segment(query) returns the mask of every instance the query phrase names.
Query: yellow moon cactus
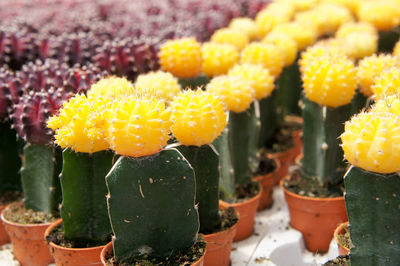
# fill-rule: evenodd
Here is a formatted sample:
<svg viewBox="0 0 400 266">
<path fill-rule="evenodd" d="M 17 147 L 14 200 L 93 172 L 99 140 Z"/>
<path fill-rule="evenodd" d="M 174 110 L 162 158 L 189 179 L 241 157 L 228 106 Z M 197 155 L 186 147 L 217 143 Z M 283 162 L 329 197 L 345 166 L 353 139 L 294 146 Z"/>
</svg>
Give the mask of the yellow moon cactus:
<svg viewBox="0 0 400 266">
<path fill-rule="evenodd" d="M 239 53 L 235 46 L 228 44 L 221 44 L 217 43 L 207 42 L 202 45 L 202 55 L 203 59 L 202 70 L 205 75 L 211 77 L 219 75 L 226 74 L 231 67 L 238 61 L 239 57 Z"/>
<path fill-rule="evenodd" d="M 398 68 L 394 68 L 387 70 L 382 73 L 374 80 L 374 85 L 371 86 L 373 92 L 375 96 L 375 99 L 379 99 L 384 98 L 387 96 L 394 95 L 400 96 L 400 69 Z"/>
<path fill-rule="evenodd" d="M 237 76 L 233 76 L 223 75 L 214 78 L 206 85 L 207 91 L 219 97 L 226 106 L 227 109 L 236 113 L 242 112 L 249 108 L 254 98 L 255 91 L 251 86 L 250 82 L 242 78 Z"/>
<path fill-rule="evenodd" d="M 212 143 L 214 139 L 218 137 L 224 129 L 227 123 L 227 116 L 222 101 L 215 96 L 207 92 L 201 90 L 193 91 L 189 90 L 180 93 L 171 104 L 170 108 L 172 114 L 171 118 L 173 122 L 171 129 L 173 134 L 181 144 L 188 146 L 192 145 L 199 146 Z"/>
<path fill-rule="evenodd" d="M 263 38 L 267 34 L 276 26 L 283 23 L 290 21 L 295 11 L 294 6 L 287 2 L 276 2 L 270 4 L 265 8 L 258 13 L 255 19 L 256 24 L 258 28 L 259 38 Z"/>
<path fill-rule="evenodd" d="M 263 40 L 264 43 L 269 43 L 273 44 L 279 48 L 283 57 L 284 61 L 284 66 L 288 66 L 293 64 L 296 59 L 298 50 L 297 47 L 297 42 L 291 37 L 286 34 L 278 33 L 271 33 L 266 36 Z"/>
<path fill-rule="evenodd" d="M 345 157 L 350 163 L 365 170 L 385 174 L 396 172 L 400 171 L 400 137 L 399 116 L 389 112 L 375 112 L 373 107 L 368 113 L 362 113 L 355 116 L 345 124 L 345 132 L 341 135 L 342 143 L 342 147 L 344 151 Z"/>
<path fill-rule="evenodd" d="M 260 65 L 244 64 L 240 64 L 242 65 L 237 65 L 232 68 L 228 73 L 229 76 L 237 76 L 243 79 L 248 81 L 255 92 L 255 97 L 258 101 L 270 95 L 274 89 L 274 77 L 270 75 L 269 71 Z"/>
<path fill-rule="evenodd" d="M 400 24 L 400 12 L 399 14 L 400 7 L 400 3 L 395 1 L 385 0 L 378 1 L 361 1 L 357 12 L 358 20 L 368 22 L 374 25 L 378 30 L 383 31 L 387 31 L 392 29 Z"/>
<path fill-rule="evenodd" d="M 356 74 L 354 64 L 346 56 L 340 55 L 333 55 L 328 54 L 308 60 L 308 64 L 302 68 L 302 77 L 305 94 L 309 100 L 322 105 L 335 108 L 350 103 L 355 93 L 357 87 Z"/>
<path fill-rule="evenodd" d="M 393 49 L 393 56 L 395 56 L 400 57 L 400 41 L 398 41 L 395 45 Z"/>
<path fill-rule="evenodd" d="M 105 139 L 104 129 L 105 121 L 105 111 L 107 104 L 107 102 L 101 98 L 88 98 L 84 95 L 76 95 L 63 105 L 63 107 L 59 110 L 59 114 L 50 118 L 47 123 L 47 126 L 55 131 L 55 143 L 64 148 L 70 148 L 76 152 L 93 153 L 99 151 L 108 149 L 109 146 Z"/>
<path fill-rule="evenodd" d="M 102 97 L 109 98 L 113 99 L 129 95 L 133 95 L 135 90 L 133 84 L 125 78 L 115 77 L 117 76 L 113 76 L 101 79 L 98 82 L 94 83 L 88 91 L 87 94 L 89 98 L 98 98 Z"/>
<path fill-rule="evenodd" d="M 236 18 L 232 19 L 229 25 L 229 28 L 233 29 L 238 30 L 245 33 L 248 36 L 249 40 L 253 40 L 257 38 L 258 36 L 258 28 L 255 22 L 251 18 L 243 17 L 238 17 L 240 18 Z"/>
<path fill-rule="evenodd" d="M 230 44 L 236 47 L 239 51 L 243 49 L 249 42 L 249 37 L 244 33 L 237 29 L 229 28 L 223 28 L 214 32 L 212 36 L 211 37 L 211 42 L 219 43 L 224 44 Z"/>
<path fill-rule="evenodd" d="M 158 54 L 161 67 L 163 70 L 171 73 L 175 76 L 179 78 L 189 78 L 196 77 L 200 74 L 202 66 L 201 45 L 193 38 L 180 38 L 182 39 L 170 40 L 167 41 L 161 45 L 159 54 Z"/>
<path fill-rule="evenodd" d="M 271 75 L 275 77 L 279 76 L 282 70 L 284 62 L 284 59 L 279 48 L 273 44 L 267 43 L 254 42 L 245 47 L 241 53 L 241 63 L 257 64 L 261 65 L 269 70 Z"/>
<path fill-rule="evenodd" d="M 278 25 L 272 30 L 270 34 L 282 34 L 287 35 L 296 41 L 298 50 L 302 50 L 306 47 L 314 43 L 318 37 L 318 33 L 315 26 L 298 22 L 289 22 L 291 23 L 286 23 Z"/>
<path fill-rule="evenodd" d="M 168 142 L 171 124 L 170 115 L 170 111 L 166 110 L 163 102 L 155 99 L 137 98 L 132 96 L 117 102 L 115 102 L 107 112 L 108 125 L 107 136 L 110 146 L 115 152 L 121 155 L 135 157 L 139 157 L 151 155 L 160 151 Z"/>
<path fill-rule="evenodd" d="M 167 103 L 171 101 L 180 91 L 181 87 L 178 82 L 178 79 L 170 73 L 161 71 L 151 72 L 144 74 L 139 75 L 135 83 L 135 88 L 138 94 L 143 95 L 146 97 L 154 97 L 158 99 L 166 101 Z"/>
</svg>

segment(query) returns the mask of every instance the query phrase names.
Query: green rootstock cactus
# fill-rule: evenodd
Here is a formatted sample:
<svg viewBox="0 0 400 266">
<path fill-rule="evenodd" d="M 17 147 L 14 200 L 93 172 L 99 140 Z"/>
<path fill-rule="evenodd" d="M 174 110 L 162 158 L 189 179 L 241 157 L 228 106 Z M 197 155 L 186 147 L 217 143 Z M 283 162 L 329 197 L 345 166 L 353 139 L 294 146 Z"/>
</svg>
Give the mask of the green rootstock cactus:
<svg viewBox="0 0 400 266">
<path fill-rule="evenodd" d="M 112 167 L 113 153 L 108 151 L 100 151 L 92 154 L 75 152 L 68 149 L 63 150 L 63 167 L 61 176 L 62 198 L 61 216 L 63 220 L 65 239 L 72 240 L 79 245 L 96 244 L 105 244 L 109 239 L 111 232 L 111 227 L 108 217 L 106 201 L 107 189 L 105 182 L 105 176 Z"/>
<path fill-rule="evenodd" d="M 21 177 L 24 194 L 24 205 L 26 209 L 31 209 L 35 211 L 42 211 L 50 214 L 54 214 L 58 213 L 59 205 L 61 201 L 61 190 L 59 177 L 62 167 L 62 155 L 61 150 L 51 145 L 37 144 L 33 144 L 27 143 L 24 148 L 24 157 L 23 166 L 21 170 Z"/>
<path fill-rule="evenodd" d="M 301 115 L 301 110 L 299 105 L 299 101 L 301 96 L 302 86 L 301 81 L 301 77 L 298 63 L 296 62 L 289 66 L 285 67 L 276 82 L 277 96 L 278 105 L 279 109 L 283 116 L 291 114 L 294 115 Z"/>
<path fill-rule="evenodd" d="M 398 226 L 400 214 L 400 179 L 398 173 L 390 174 L 382 174 L 370 172 L 357 167 L 352 166 L 347 173 L 345 177 L 345 201 L 349 219 L 351 240 L 354 246 L 351 250 L 350 262 L 352 266 L 371 265 L 398 265 L 400 258 L 400 227 Z"/>
<path fill-rule="evenodd" d="M 200 221 L 200 233 L 205 233 L 215 232 L 216 229 L 220 228 L 221 220 L 219 213 L 219 164 L 218 155 L 215 150 L 211 145 L 204 145 L 199 147 L 195 146 L 186 146 L 180 145 L 178 149 L 190 163 L 195 173 L 196 179 L 196 204 L 198 204 L 198 209 Z"/>
<path fill-rule="evenodd" d="M 113 244 L 114 248 L 114 255 L 119 262 L 147 254 L 153 257 L 167 257 L 176 251 L 190 248 L 197 240 L 197 235 L 199 227 L 199 220 L 195 200 L 196 183 L 193 169 L 187 160 L 175 149 L 165 149 L 156 154 L 142 157 L 120 157 L 106 177 L 106 181 L 109 193 L 107 198 L 109 215 L 114 234 Z"/>
<path fill-rule="evenodd" d="M 261 124 L 259 138 L 259 147 L 261 148 L 265 146 L 270 140 L 278 127 L 280 122 L 279 119 L 280 118 L 277 113 L 277 90 L 274 90 L 270 96 L 259 101 L 260 115 L 260 120 Z"/>
</svg>

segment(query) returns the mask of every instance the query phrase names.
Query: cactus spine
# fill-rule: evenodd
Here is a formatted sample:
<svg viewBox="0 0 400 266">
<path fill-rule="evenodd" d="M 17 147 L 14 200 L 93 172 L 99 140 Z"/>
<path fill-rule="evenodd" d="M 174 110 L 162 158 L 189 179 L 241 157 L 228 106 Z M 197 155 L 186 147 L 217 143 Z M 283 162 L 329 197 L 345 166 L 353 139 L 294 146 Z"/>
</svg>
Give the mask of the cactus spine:
<svg viewBox="0 0 400 266">
<path fill-rule="evenodd" d="M 120 157 L 106 177 L 106 181 L 109 192 L 107 199 L 110 219 L 114 234 L 114 255 L 119 262 L 142 255 L 150 255 L 154 257 L 165 257 L 176 251 L 188 248 L 196 242 L 199 225 L 198 214 L 195 205 L 195 197 L 196 183 L 193 169 L 184 157 L 175 149 L 167 149 L 153 155 L 135 158 L 131 157 Z"/>
</svg>

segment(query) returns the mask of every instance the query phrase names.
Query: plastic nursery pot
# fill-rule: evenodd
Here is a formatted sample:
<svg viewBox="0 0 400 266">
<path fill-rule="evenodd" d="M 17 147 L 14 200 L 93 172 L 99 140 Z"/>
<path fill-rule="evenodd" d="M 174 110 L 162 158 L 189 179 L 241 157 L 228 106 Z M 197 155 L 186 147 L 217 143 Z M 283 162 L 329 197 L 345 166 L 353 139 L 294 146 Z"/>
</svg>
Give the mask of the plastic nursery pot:
<svg viewBox="0 0 400 266">
<path fill-rule="evenodd" d="M 262 189 L 259 205 L 256 211 L 260 211 L 272 207 L 273 199 L 273 190 L 276 176 L 280 170 L 280 161 L 276 158 L 271 158 L 274 160 L 276 168 L 272 172 L 265 175 L 257 176 L 253 178 L 254 183 L 255 182 L 259 182 Z"/>
<path fill-rule="evenodd" d="M 69 248 L 63 247 L 52 242 L 50 242 L 48 247 L 51 253 L 54 258 L 56 265 L 81 265 L 79 266 L 89 265 L 93 266 L 98 265 L 103 265 L 100 259 L 100 254 L 105 245 L 88 248 Z M 58 219 L 58 220 L 51 224 L 46 230 L 44 234 L 45 238 L 57 227 L 62 223 L 62 219 Z"/>
<path fill-rule="evenodd" d="M 312 252 L 324 253 L 328 251 L 330 242 L 331 242 L 335 228 L 341 223 L 347 221 L 347 215 L 345 206 L 344 197 L 326 198 L 313 198 L 299 195 L 289 191 L 284 187 L 282 179 L 280 185 L 284 192 L 286 201 L 288 205 L 290 217 L 290 225 L 302 233 L 307 249 Z"/>
<path fill-rule="evenodd" d="M 230 207 L 234 207 L 238 211 L 239 215 L 239 220 L 237 224 L 237 230 L 236 234 L 234 238 L 234 242 L 246 239 L 252 235 L 254 229 L 254 225 L 255 217 L 261 196 L 262 192 L 262 186 L 260 186 L 260 189 L 256 196 L 242 202 L 234 203 L 225 202 L 220 200 L 220 207 L 223 209 Z"/>
<path fill-rule="evenodd" d="M 111 241 L 102 248 L 100 256 L 102 265 L 109 265 L 111 264 L 107 264 L 107 258 L 109 258 L 113 253 L 113 245 L 112 241 Z M 204 261 L 205 255 L 207 252 L 208 246 L 207 244 L 206 250 L 201 258 L 192 264 L 190 265 L 195 266 L 202 266 L 204 265 Z"/>
<path fill-rule="evenodd" d="M 0 245 L 3 245 L 10 242 L 10 239 L 5 229 L 4 225 L 2 221 L 0 221 Z M 7 207 L 7 205 L 3 205 L 1 206 L 0 207 L 0 214 L 1 214 L 3 210 Z"/>
<path fill-rule="evenodd" d="M 334 237 L 337 243 L 338 247 L 339 255 L 345 255 L 349 254 L 350 250 L 346 247 L 341 244 L 338 238 L 338 236 L 343 235 L 345 232 L 346 227 L 348 231 L 348 221 L 346 222 L 341 224 L 335 229 L 334 233 Z"/>
<path fill-rule="evenodd" d="M 53 258 L 51 256 L 47 245 L 43 237 L 46 230 L 50 225 L 50 223 L 40 224 L 22 224 L 16 223 L 6 220 L 4 216 L 4 212 L 2 212 L 1 216 L 5 229 L 9 236 L 12 244 L 14 254 L 16 259 L 20 262 L 21 266 L 42 265 L 47 265 L 54 262 Z"/>
</svg>

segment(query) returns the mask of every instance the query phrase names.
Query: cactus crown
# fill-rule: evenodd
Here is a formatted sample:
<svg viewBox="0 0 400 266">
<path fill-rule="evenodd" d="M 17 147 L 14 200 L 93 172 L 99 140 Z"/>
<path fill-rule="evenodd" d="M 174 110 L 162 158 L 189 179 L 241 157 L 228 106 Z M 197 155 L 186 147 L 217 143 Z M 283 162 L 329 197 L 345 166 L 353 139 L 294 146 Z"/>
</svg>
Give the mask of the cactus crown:
<svg viewBox="0 0 400 266">
<path fill-rule="evenodd" d="M 394 68 L 383 71 L 383 73 L 374 80 L 374 85 L 371 86 L 373 92 L 375 96 L 375 99 L 379 99 L 383 98 L 387 96 L 394 95 L 400 96 L 400 68 Z"/>
<path fill-rule="evenodd" d="M 202 70 L 204 74 L 210 77 L 219 75 L 226 74 L 231 67 L 238 61 L 239 57 L 239 53 L 236 47 L 230 44 L 224 44 L 209 42 L 202 44 L 202 55 L 203 61 Z"/>
<path fill-rule="evenodd" d="M 219 136 L 224 129 L 227 123 L 226 114 L 222 101 L 215 96 L 207 92 L 201 90 L 193 91 L 189 90 L 180 93 L 172 102 L 170 107 L 172 114 L 171 118 L 173 122 L 172 128 L 171 129 L 173 134 L 177 139 L 178 141 L 187 146 L 193 145 L 196 146 L 200 146 L 212 143 L 215 138 Z"/>
<path fill-rule="evenodd" d="M 400 171 L 400 129 L 399 125 L 400 101 L 397 97 L 392 96 L 386 99 L 380 100 L 370 111 L 358 114 L 345 124 L 345 131 L 341 137 L 343 143 L 342 147 L 344 151 L 345 157 L 350 163 L 363 169 L 369 171 L 386 174 Z"/>
<path fill-rule="evenodd" d="M 274 32 L 265 36 L 263 40 L 264 43 L 271 43 L 278 47 L 280 50 L 284 60 L 284 66 L 288 66 L 293 64 L 295 62 L 297 55 L 298 50 L 297 47 L 297 43 L 293 38 L 288 35 L 280 33 Z"/>
<path fill-rule="evenodd" d="M 171 123 L 170 118 L 170 111 L 166 110 L 164 102 L 154 99 L 138 98 L 134 96 L 129 97 L 113 103 L 107 111 L 106 117 L 109 122 L 106 129 L 107 133 L 107 139 L 110 144 L 110 148 L 117 153 L 125 156 L 140 157 L 154 154 L 160 151 L 167 143 L 169 136 Z"/>
<path fill-rule="evenodd" d="M 161 45 L 159 54 L 158 55 L 160 64 L 163 70 L 171 73 L 175 76 L 181 78 L 189 78 L 196 77 L 200 74 L 202 66 L 201 45 L 193 38 L 181 38 L 183 39 L 169 40 Z"/>
<path fill-rule="evenodd" d="M 226 106 L 228 110 L 238 113 L 242 112 L 248 109 L 253 100 L 255 92 L 250 83 L 242 78 L 237 76 L 232 76 L 224 75 L 213 78 L 207 85 L 207 91 L 214 94 L 222 100 Z"/>
<path fill-rule="evenodd" d="M 395 1 L 361 1 L 358 8 L 357 12 L 357 16 L 360 21 L 368 22 L 374 25 L 378 30 L 383 31 L 390 30 L 400 24 L 400 17 L 398 11 L 400 8 L 399 4 Z"/>
<path fill-rule="evenodd" d="M 315 27 L 311 24 L 307 24 L 298 22 L 289 22 L 291 23 L 287 23 L 281 24 L 277 26 L 272 30 L 270 34 L 282 34 L 287 35 L 294 39 L 296 41 L 298 50 L 302 50 L 309 45 L 310 45 L 316 41 L 317 37 L 317 31 Z"/>
<path fill-rule="evenodd" d="M 270 75 L 269 71 L 260 65 L 244 64 L 240 64 L 242 65 L 237 65 L 232 68 L 228 73 L 229 76 L 237 76 L 243 79 L 248 81 L 255 92 L 255 99 L 260 100 L 267 97 L 271 94 L 274 89 L 274 77 Z"/>
<path fill-rule="evenodd" d="M 295 11 L 293 6 L 290 3 L 282 2 L 280 3 L 271 3 L 265 8 L 257 14 L 255 21 L 258 28 L 259 36 L 261 38 L 267 34 L 276 26 L 283 23 L 290 21 Z"/>
<path fill-rule="evenodd" d="M 230 25 L 229 23 L 229 28 L 235 29 L 245 33 L 248 36 L 249 40 L 253 40 L 257 38 L 258 36 L 258 29 L 256 23 L 251 18 L 243 17 L 239 17 L 231 20 Z"/>
<path fill-rule="evenodd" d="M 302 70 L 302 77 L 305 93 L 308 99 L 319 104 L 335 108 L 350 103 L 355 93 L 357 86 L 355 68 L 351 60 L 342 55 L 334 55 L 326 54 L 308 61 Z"/>
<path fill-rule="evenodd" d="M 244 33 L 237 29 L 229 28 L 223 28 L 214 32 L 214 33 L 211 37 L 211 42 L 220 43 L 230 44 L 236 47 L 239 51 L 243 49 L 249 42 L 249 37 Z"/>
<path fill-rule="evenodd" d="M 373 35 L 377 35 L 378 33 L 376 28 L 371 24 L 367 22 L 349 22 L 341 25 L 337 32 L 336 30 L 335 37 L 338 38 L 344 38 L 349 35 L 355 33 L 365 33 Z"/>
<path fill-rule="evenodd" d="M 111 77 L 104 78 L 93 84 L 87 94 L 89 98 L 108 98 L 113 99 L 133 94 L 134 90 L 133 84 L 125 78 L 122 78 L 114 76 L 109 76 Z"/>
</svg>

